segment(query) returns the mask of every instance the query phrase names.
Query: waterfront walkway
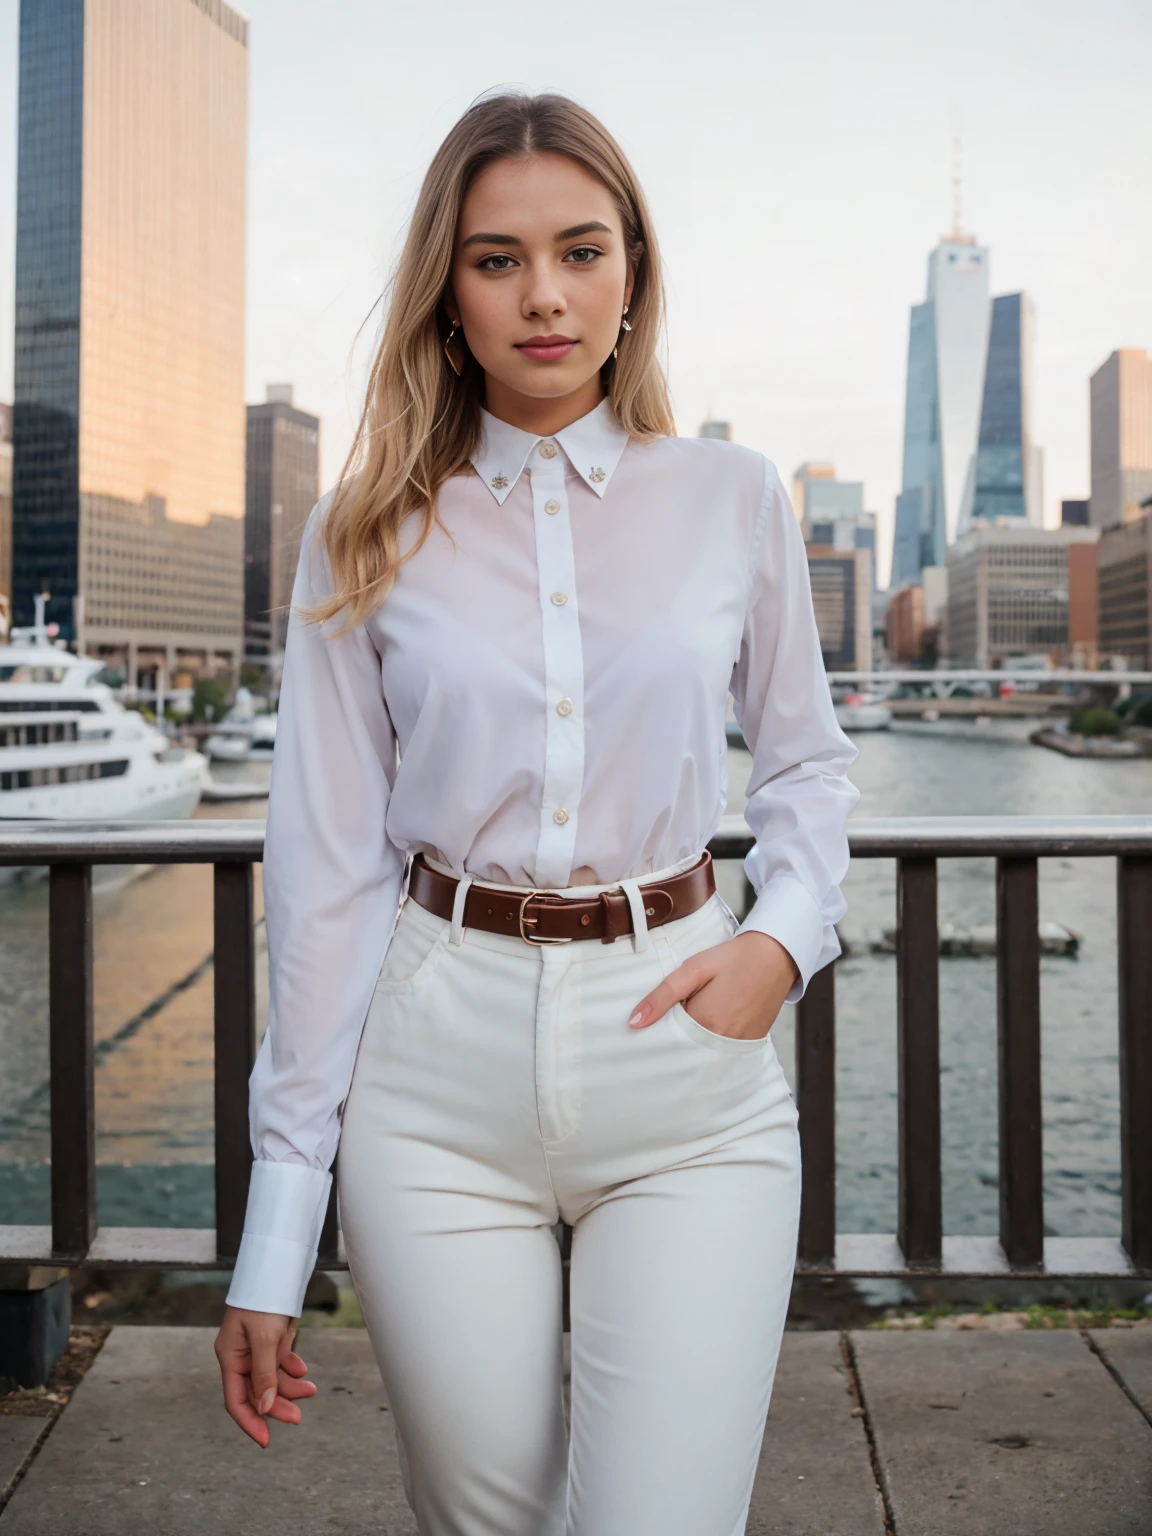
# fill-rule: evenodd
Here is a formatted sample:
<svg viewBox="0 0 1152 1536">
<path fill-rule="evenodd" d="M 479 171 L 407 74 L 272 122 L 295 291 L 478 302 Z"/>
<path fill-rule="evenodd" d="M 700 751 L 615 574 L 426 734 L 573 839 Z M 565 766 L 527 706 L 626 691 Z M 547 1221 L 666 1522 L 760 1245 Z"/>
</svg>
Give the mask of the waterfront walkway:
<svg viewBox="0 0 1152 1536">
<path fill-rule="evenodd" d="M 1148 1536 L 1152 1531 L 1152 1328 L 1087 1331 L 867 1331 L 786 1334 L 748 1528 L 749 1536 L 1002 1536 Z M 233 1529 L 255 1536 L 417 1536 L 404 1499 L 389 1416 L 363 1330 L 312 1328 L 302 1331 L 299 1347 L 319 1388 L 302 1430 L 274 1426 L 271 1449 L 262 1454 L 234 1428 L 221 1411 L 211 1330 L 197 1328 L 117 1327 L 49 1433 L 43 1417 L 0 1417 L 0 1488 L 26 1468 L 0 1520 L 0 1536 L 200 1536 Z"/>
</svg>

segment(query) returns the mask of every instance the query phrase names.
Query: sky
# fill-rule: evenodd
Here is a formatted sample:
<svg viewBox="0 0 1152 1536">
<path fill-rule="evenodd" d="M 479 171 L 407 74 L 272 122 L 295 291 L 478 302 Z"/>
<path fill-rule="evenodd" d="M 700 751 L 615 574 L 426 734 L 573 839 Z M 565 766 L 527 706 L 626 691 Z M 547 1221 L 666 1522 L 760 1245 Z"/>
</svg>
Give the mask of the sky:
<svg viewBox="0 0 1152 1536">
<path fill-rule="evenodd" d="M 963 144 L 963 224 L 991 249 L 993 292 L 1029 291 L 1037 311 L 1036 436 L 1045 449 L 1045 520 L 1058 522 L 1060 499 L 1088 494 L 1088 376 L 1117 346 L 1152 348 L 1152 5 L 1144 0 L 871 0 L 660 1 L 395 0 L 250 0 L 250 87 L 247 399 L 262 401 L 266 382 L 292 380 L 298 404 L 322 417 L 323 481 L 335 479 L 350 439 L 377 320 L 373 315 L 428 160 L 451 123 L 479 93 L 499 85 L 566 91 L 600 116 L 632 158 L 652 204 L 670 289 L 669 367 L 680 432 L 694 435 L 707 415 L 730 419 L 735 439 L 770 455 L 788 482 L 802 460 L 832 460 L 840 477 L 865 481 L 865 505 L 880 515 L 881 576 L 886 573 L 901 459 L 908 307 L 923 298 L 927 252 L 952 225 L 951 142 L 958 124 Z M 18 0 L 0 0 L 0 399 L 11 399 Z"/>
</svg>

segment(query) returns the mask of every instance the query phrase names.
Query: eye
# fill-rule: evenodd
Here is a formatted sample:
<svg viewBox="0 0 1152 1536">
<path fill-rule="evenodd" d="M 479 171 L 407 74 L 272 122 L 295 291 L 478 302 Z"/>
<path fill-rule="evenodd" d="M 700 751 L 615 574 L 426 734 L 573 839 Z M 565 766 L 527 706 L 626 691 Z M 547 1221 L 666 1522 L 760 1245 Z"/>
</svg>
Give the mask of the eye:
<svg viewBox="0 0 1152 1536">
<path fill-rule="evenodd" d="M 603 254 L 598 248 L 591 246 L 580 246 L 569 252 L 565 259 L 577 265 L 590 265 Z"/>
<path fill-rule="evenodd" d="M 508 270 L 515 264 L 512 258 L 504 253 L 494 253 L 482 259 L 477 264 L 480 270 L 495 272 L 503 272 Z"/>
</svg>

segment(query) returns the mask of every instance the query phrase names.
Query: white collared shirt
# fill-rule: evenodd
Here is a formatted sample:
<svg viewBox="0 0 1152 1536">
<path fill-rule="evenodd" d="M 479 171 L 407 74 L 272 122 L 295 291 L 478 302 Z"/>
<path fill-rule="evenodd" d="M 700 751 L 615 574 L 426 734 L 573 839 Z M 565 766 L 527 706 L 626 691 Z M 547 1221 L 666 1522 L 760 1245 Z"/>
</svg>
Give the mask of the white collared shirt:
<svg viewBox="0 0 1152 1536">
<path fill-rule="evenodd" d="M 846 774 L 857 753 L 836 723 L 821 657 L 801 534 L 775 466 L 755 452 L 711 439 L 629 440 L 607 404 L 545 440 L 485 415 L 472 475 L 453 477 L 439 492 L 439 522 L 369 621 L 339 639 L 293 616 L 287 645 L 263 860 L 270 974 L 270 1019 L 251 1080 L 251 1131 L 256 1154 L 245 1231 L 228 1300 L 234 1305 L 298 1316 L 315 1257 L 357 1044 L 397 914 L 406 856 L 421 853 L 455 874 L 526 887 L 555 888 L 641 877 L 693 859 L 714 834 L 726 802 L 725 718 L 729 692 L 754 760 L 745 815 L 757 841 L 744 866 L 758 897 L 742 928 L 771 934 L 789 951 L 801 974 L 791 999 L 840 951 L 833 926 L 846 910 L 838 887 L 849 863 L 845 821 L 859 796 Z M 333 589 L 319 532 L 326 500 L 308 520 L 292 606 L 307 606 Z"/>
</svg>

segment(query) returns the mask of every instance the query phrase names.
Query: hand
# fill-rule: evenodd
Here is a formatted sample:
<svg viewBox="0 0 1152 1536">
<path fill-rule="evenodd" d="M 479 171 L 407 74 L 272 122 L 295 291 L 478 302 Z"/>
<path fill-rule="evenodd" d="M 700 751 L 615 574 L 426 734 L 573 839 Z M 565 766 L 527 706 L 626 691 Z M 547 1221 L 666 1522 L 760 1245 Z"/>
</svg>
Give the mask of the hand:
<svg viewBox="0 0 1152 1536">
<path fill-rule="evenodd" d="M 777 940 L 756 931 L 747 931 L 690 957 L 641 1001 L 629 1020 L 630 1028 L 642 1029 L 659 1020 L 675 1002 L 693 1003 L 688 1016 L 716 1034 L 741 1039 L 764 1039 L 800 973 L 787 950 Z"/>
<path fill-rule="evenodd" d="M 271 1437 L 265 1416 L 287 1424 L 298 1424 L 303 1416 L 295 1400 L 311 1397 L 318 1390 L 313 1382 L 303 1380 L 308 1368 L 292 1348 L 298 1320 L 287 1316 L 228 1307 L 214 1347 L 221 1370 L 226 1410 L 243 1431 L 265 1449 Z"/>
</svg>

